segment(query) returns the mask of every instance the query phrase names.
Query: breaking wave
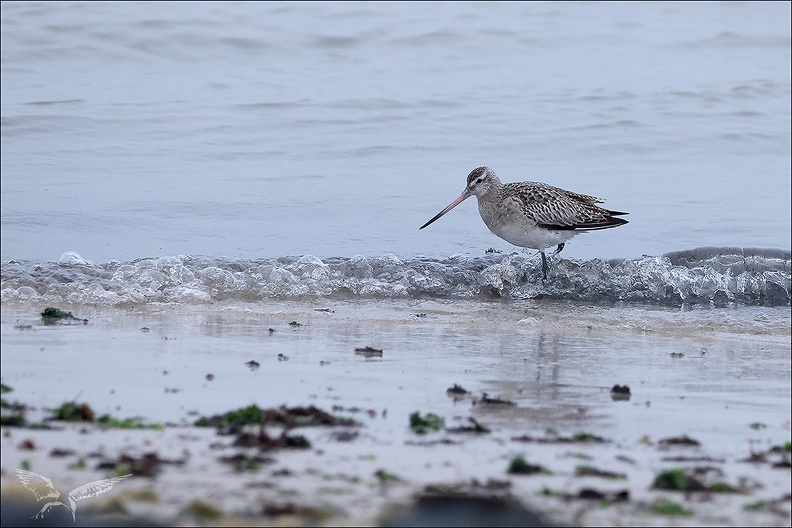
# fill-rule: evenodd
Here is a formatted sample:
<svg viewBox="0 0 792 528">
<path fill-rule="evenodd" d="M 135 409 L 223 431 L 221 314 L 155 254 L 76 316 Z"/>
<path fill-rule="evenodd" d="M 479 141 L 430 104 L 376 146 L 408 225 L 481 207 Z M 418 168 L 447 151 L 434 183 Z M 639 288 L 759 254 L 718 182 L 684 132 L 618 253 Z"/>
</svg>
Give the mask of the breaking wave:
<svg viewBox="0 0 792 528">
<path fill-rule="evenodd" d="M 632 259 L 580 261 L 552 258 L 548 280 L 541 281 L 541 260 L 530 256 L 495 254 L 473 257 L 457 254 L 444 259 L 419 258 L 405 259 L 394 255 L 339 257 L 322 260 L 312 255 L 253 260 L 184 256 L 139 259 L 129 262 L 112 261 L 101 265 L 90 262 L 69 251 L 56 262 L 38 263 L 11 261 L 2 263 L 1 301 L 112 305 L 159 303 L 206 303 L 220 301 L 252 302 L 269 299 L 352 298 L 545 298 L 599 302 L 637 302 L 670 305 L 702 303 L 780 306 L 790 304 L 790 250 L 731 248 L 700 248 Z"/>
</svg>

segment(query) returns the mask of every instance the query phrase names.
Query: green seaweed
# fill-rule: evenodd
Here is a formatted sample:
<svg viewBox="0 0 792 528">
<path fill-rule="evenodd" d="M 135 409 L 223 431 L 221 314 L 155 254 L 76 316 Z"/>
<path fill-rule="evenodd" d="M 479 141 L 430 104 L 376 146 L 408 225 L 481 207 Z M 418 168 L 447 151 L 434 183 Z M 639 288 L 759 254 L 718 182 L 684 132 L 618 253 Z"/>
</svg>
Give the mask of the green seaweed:
<svg viewBox="0 0 792 528">
<path fill-rule="evenodd" d="M 75 317 L 72 313 L 53 307 L 47 307 L 40 314 L 42 321 L 45 325 L 55 325 L 63 323 L 71 324 L 77 322 L 84 324 L 88 323 L 88 319 L 82 319 Z"/>
<path fill-rule="evenodd" d="M 652 504 L 651 509 L 653 513 L 668 516 L 689 516 L 693 514 L 693 511 L 686 509 L 681 505 L 665 499 L 657 499 Z"/>
<path fill-rule="evenodd" d="M 768 502 L 763 500 L 759 500 L 754 502 L 746 504 L 742 507 L 745 511 L 754 512 L 761 512 L 766 510 L 768 506 Z"/>
<path fill-rule="evenodd" d="M 219 429 L 233 425 L 239 426 L 252 425 L 261 425 L 267 422 L 264 411 L 254 404 L 249 406 L 232 411 L 230 411 L 224 415 L 220 415 L 221 421 L 217 426 Z M 213 425 L 210 418 L 202 417 L 196 421 L 194 425 L 199 426 L 209 426 Z"/>
<path fill-rule="evenodd" d="M 433 413 L 427 413 L 423 418 L 417 410 L 409 416 L 410 423 L 410 427 L 415 434 L 422 435 L 426 434 L 430 430 L 438 431 L 444 427 L 444 419 Z"/>
<path fill-rule="evenodd" d="M 524 435 L 516 437 L 512 437 L 513 441 L 548 444 L 579 443 L 595 443 L 599 444 L 612 442 L 611 440 L 595 435 L 588 433 L 580 432 L 567 437 L 559 435 L 557 431 L 553 429 L 545 429 L 545 437 L 535 437 L 528 435 Z"/>
<path fill-rule="evenodd" d="M 108 414 L 104 414 L 97 419 L 93 410 L 87 403 L 65 402 L 55 411 L 54 419 L 70 422 L 96 422 L 104 429 L 153 429 L 157 430 L 164 429 L 164 424 L 156 423 L 147 425 L 138 417 L 122 419 L 116 418 Z"/>
<path fill-rule="evenodd" d="M 349 418 L 337 417 L 313 406 L 288 408 L 284 406 L 277 408 L 262 409 L 254 404 L 249 406 L 210 417 L 200 417 L 193 425 L 201 427 L 216 427 L 220 433 L 234 433 L 240 431 L 243 427 L 253 425 L 280 425 L 288 427 L 315 426 L 327 425 L 332 426 L 354 426 L 360 424 Z"/>
<path fill-rule="evenodd" d="M 86 403 L 78 403 L 74 401 L 69 402 L 65 402 L 59 406 L 55 413 L 55 419 L 70 422 L 94 422 L 96 418 L 93 409 Z"/>
<path fill-rule="evenodd" d="M 115 465 L 115 472 L 116 476 L 121 476 L 128 475 L 133 473 L 131 463 L 124 462 L 120 462 Z"/>
<path fill-rule="evenodd" d="M 563 491 L 557 490 L 548 487 L 544 487 L 536 493 L 537 495 L 545 497 L 550 497 L 563 498 L 566 496 Z"/>
<path fill-rule="evenodd" d="M 246 456 L 239 460 L 234 463 L 234 471 L 239 472 L 249 471 L 253 472 L 257 471 L 261 469 L 261 461 L 258 457 L 254 456 Z"/>
<path fill-rule="evenodd" d="M 143 421 L 141 417 L 135 417 L 123 419 L 119 419 L 107 414 L 98 417 L 98 423 L 105 429 L 149 429 L 160 430 L 164 429 L 164 425 L 160 423 L 146 424 Z"/>
<path fill-rule="evenodd" d="M 66 466 L 71 470 L 81 470 L 86 468 L 87 466 L 85 461 L 82 457 L 75 462 Z"/>
<path fill-rule="evenodd" d="M 383 469 L 380 469 L 375 472 L 375 477 L 382 483 L 386 482 L 401 481 L 401 478 L 395 474 L 387 471 Z"/>
<path fill-rule="evenodd" d="M 75 318 L 71 312 L 67 312 L 63 310 L 56 308 L 52 307 L 48 307 L 40 314 L 42 318 L 59 319 L 71 319 Z"/>
<path fill-rule="evenodd" d="M 662 472 L 657 475 L 652 485 L 653 490 L 654 489 L 688 492 L 695 491 L 706 491 L 716 493 L 736 493 L 740 490 L 724 482 L 719 482 L 706 486 L 696 478 L 690 475 L 683 469 L 678 468 Z"/>
<path fill-rule="evenodd" d="M 588 433 L 579 432 L 572 436 L 572 441 L 576 442 L 593 443 L 605 443 L 609 442 L 605 438 Z"/>
<path fill-rule="evenodd" d="M 767 424 L 760 422 L 754 422 L 750 424 L 749 425 L 750 428 L 755 430 L 759 430 L 767 428 Z"/>
<path fill-rule="evenodd" d="M 713 484 L 707 488 L 708 491 L 718 493 L 736 493 L 739 491 L 732 486 L 726 483 L 720 482 Z"/>
<path fill-rule="evenodd" d="M 188 505 L 187 511 L 199 519 L 212 520 L 219 518 L 222 513 L 217 507 L 207 502 L 197 499 Z"/>
<path fill-rule="evenodd" d="M 691 483 L 691 479 L 683 469 L 674 469 L 672 470 L 665 471 L 657 475 L 652 485 L 652 488 L 679 491 L 685 491 L 689 490 Z"/>
<path fill-rule="evenodd" d="M 568 458 L 574 458 L 582 460 L 592 460 L 592 456 L 589 455 L 581 452 L 576 452 L 568 451 L 564 453 L 564 456 Z"/>
<path fill-rule="evenodd" d="M 131 500 L 139 502 L 152 503 L 159 503 L 160 499 L 156 492 L 150 488 L 146 488 L 148 489 L 137 490 L 127 493 L 127 497 Z"/>
<path fill-rule="evenodd" d="M 542 472 L 546 472 L 546 470 L 540 466 L 528 463 L 522 456 L 515 456 L 510 462 L 507 468 L 507 474 L 513 474 L 528 475 Z"/>
</svg>

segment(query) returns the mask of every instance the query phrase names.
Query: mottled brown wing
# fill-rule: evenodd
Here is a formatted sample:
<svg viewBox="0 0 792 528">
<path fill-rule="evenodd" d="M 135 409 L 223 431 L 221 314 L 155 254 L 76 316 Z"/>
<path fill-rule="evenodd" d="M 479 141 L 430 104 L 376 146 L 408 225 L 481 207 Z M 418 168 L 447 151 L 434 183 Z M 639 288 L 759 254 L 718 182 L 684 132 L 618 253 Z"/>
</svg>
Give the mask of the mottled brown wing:
<svg viewBox="0 0 792 528">
<path fill-rule="evenodd" d="M 569 192 L 552 186 L 535 182 L 525 182 L 516 184 L 507 184 L 504 190 L 518 202 L 524 214 L 535 221 L 540 226 L 559 229 L 575 229 L 583 225 L 602 220 L 607 215 L 606 211 L 593 204 L 602 201 L 595 197 Z"/>
</svg>

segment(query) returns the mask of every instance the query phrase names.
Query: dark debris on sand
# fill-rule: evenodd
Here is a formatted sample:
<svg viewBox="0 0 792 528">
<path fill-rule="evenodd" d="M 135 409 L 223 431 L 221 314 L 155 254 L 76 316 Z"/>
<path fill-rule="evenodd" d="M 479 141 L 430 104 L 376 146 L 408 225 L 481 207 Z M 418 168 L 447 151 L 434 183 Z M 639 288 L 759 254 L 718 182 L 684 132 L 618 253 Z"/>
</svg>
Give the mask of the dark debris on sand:
<svg viewBox="0 0 792 528">
<path fill-rule="evenodd" d="M 305 449 L 310 448 L 310 443 L 303 435 L 289 435 L 284 429 L 279 436 L 270 436 L 266 431 L 264 426 L 260 426 L 258 433 L 254 433 L 246 431 L 240 431 L 233 442 L 233 446 L 238 447 L 256 447 L 262 450 L 266 450 L 284 448 L 290 448 Z"/>
<path fill-rule="evenodd" d="M 491 405 L 495 406 L 497 405 L 510 406 L 517 405 L 511 401 L 498 398 L 492 398 L 485 392 L 480 399 L 474 400 L 473 405 L 478 404 Z"/>
<path fill-rule="evenodd" d="M 535 437 L 528 435 L 524 435 L 510 438 L 513 441 L 530 443 L 551 444 L 584 443 L 608 443 L 610 441 L 602 437 L 587 433 L 577 433 L 570 437 L 565 437 L 553 435 L 542 437 Z"/>
<path fill-rule="evenodd" d="M 701 445 L 700 442 L 687 436 L 688 435 L 681 435 L 683 436 L 671 437 L 662 439 L 658 441 L 658 445 L 662 447 L 682 446 L 683 447 L 697 447 Z"/>
<path fill-rule="evenodd" d="M 372 358 L 377 357 L 381 358 L 383 355 L 383 349 L 376 349 L 369 346 L 359 348 L 355 348 L 354 351 L 356 355 L 360 355 L 366 358 Z"/>
<path fill-rule="evenodd" d="M 137 457 L 126 454 L 121 455 L 118 459 L 112 460 L 105 460 L 99 463 L 96 467 L 97 470 L 110 470 L 119 474 L 130 473 L 136 476 L 154 477 L 158 475 L 164 465 L 170 465 L 180 467 L 187 463 L 187 458 L 177 459 L 163 459 L 155 452 L 149 452 Z"/>
<path fill-rule="evenodd" d="M 652 489 L 688 492 L 738 493 L 740 490 L 722 481 L 723 472 L 720 468 L 712 466 L 697 466 L 697 467 L 685 469 L 681 468 L 672 469 L 661 472 L 656 476 L 652 485 Z"/>
<path fill-rule="evenodd" d="M 477 433 L 481 434 L 490 433 L 491 431 L 490 429 L 482 425 L 476 420 L 472 417 L 468 417 L 468 421 L 472 424 L 469 426 L 461 426 L 450 428 L 446 428 L 446 431 L 450 433 Z"/>
<path fill-rule="evenodd" d="M 463 396 L 471 393 L 465 389 L 458 384 L 454 384 L 454 385 L 446 390 L 446 393 L 451 396 Z"/>
<path fill-rule="evenodd" d="M 631 392 L 629 386 L 625 385 L 620 385 L 616 384 L 611 388 L 610 393 L 611 397 L 613 401 L 626 401 L 630 400 L 631 396 Z"/>
</svg>

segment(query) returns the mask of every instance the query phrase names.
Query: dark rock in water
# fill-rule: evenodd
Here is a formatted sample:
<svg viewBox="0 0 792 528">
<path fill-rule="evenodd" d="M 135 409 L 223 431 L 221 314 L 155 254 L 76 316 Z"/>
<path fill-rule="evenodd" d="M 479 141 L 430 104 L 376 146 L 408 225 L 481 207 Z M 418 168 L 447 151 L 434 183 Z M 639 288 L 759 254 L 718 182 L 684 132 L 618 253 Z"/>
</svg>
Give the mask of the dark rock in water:
<svg viewBox="0 0 792 528">
<path fill-rule="evenodd" d="M 625 401 L 630 399 L 631 395 L 629 386 L 625 385 L 622 386 L 617 384 L 613 386 L 610 392 L 612 400 L 617 401 Z"/>
<path fill-rule="evenodd" d="M 354 351 L 356 355 L 361 355 L 366 358 L 379 357 L 383 356 L 383 349 L 376 349 L 369 346 L 361 348 L 355 348 Z"/>
<path fill-rule="evenodd" d="M 469 394 L 469 391 L 468 391 L 459 385 L 458 384 L 454 384 L 454 385 L 446 390 L 447 394 L 450 395 L 455 396 L 459 396 L 467 394 Z"/>
<path fill-rule="evenodd" d="M 251 370 L 255 370 L 259 368 L 261 366 L 260 365 L 257 361 L 253 360 L 251 360 L 245 363 L 245 364 Z"/>
<path fill-rule="evenodd" d="M 509 400 L 504 400 L 500 398 L 490 398 L 487 393 L 483 393 L 482 398 L 478 402 L 474 401 L 474 404 L 479 403 L 489 405 L 497 405 L 512 406 L 517 404 Z"/>
<path fill-rule="evenodd" d="M 658 441 L 658 445 L 666 447 L 671 446 L 686 446 L 695 447 L 700 446 L 700 442 L 687 436 L 688 435 L 681 435 L 683 436 L 665 438 Z"/>
<path fill-rule="evenodd" d="M 602 491 L 592 488 L 582 488 L 577 495 L 567 497 L 572 498 L 591 500 L 606 501 L 609 503 L 624 502 L 630 501 L 629 490 L 622 490 L 614 492 Z"/>
</svg>

